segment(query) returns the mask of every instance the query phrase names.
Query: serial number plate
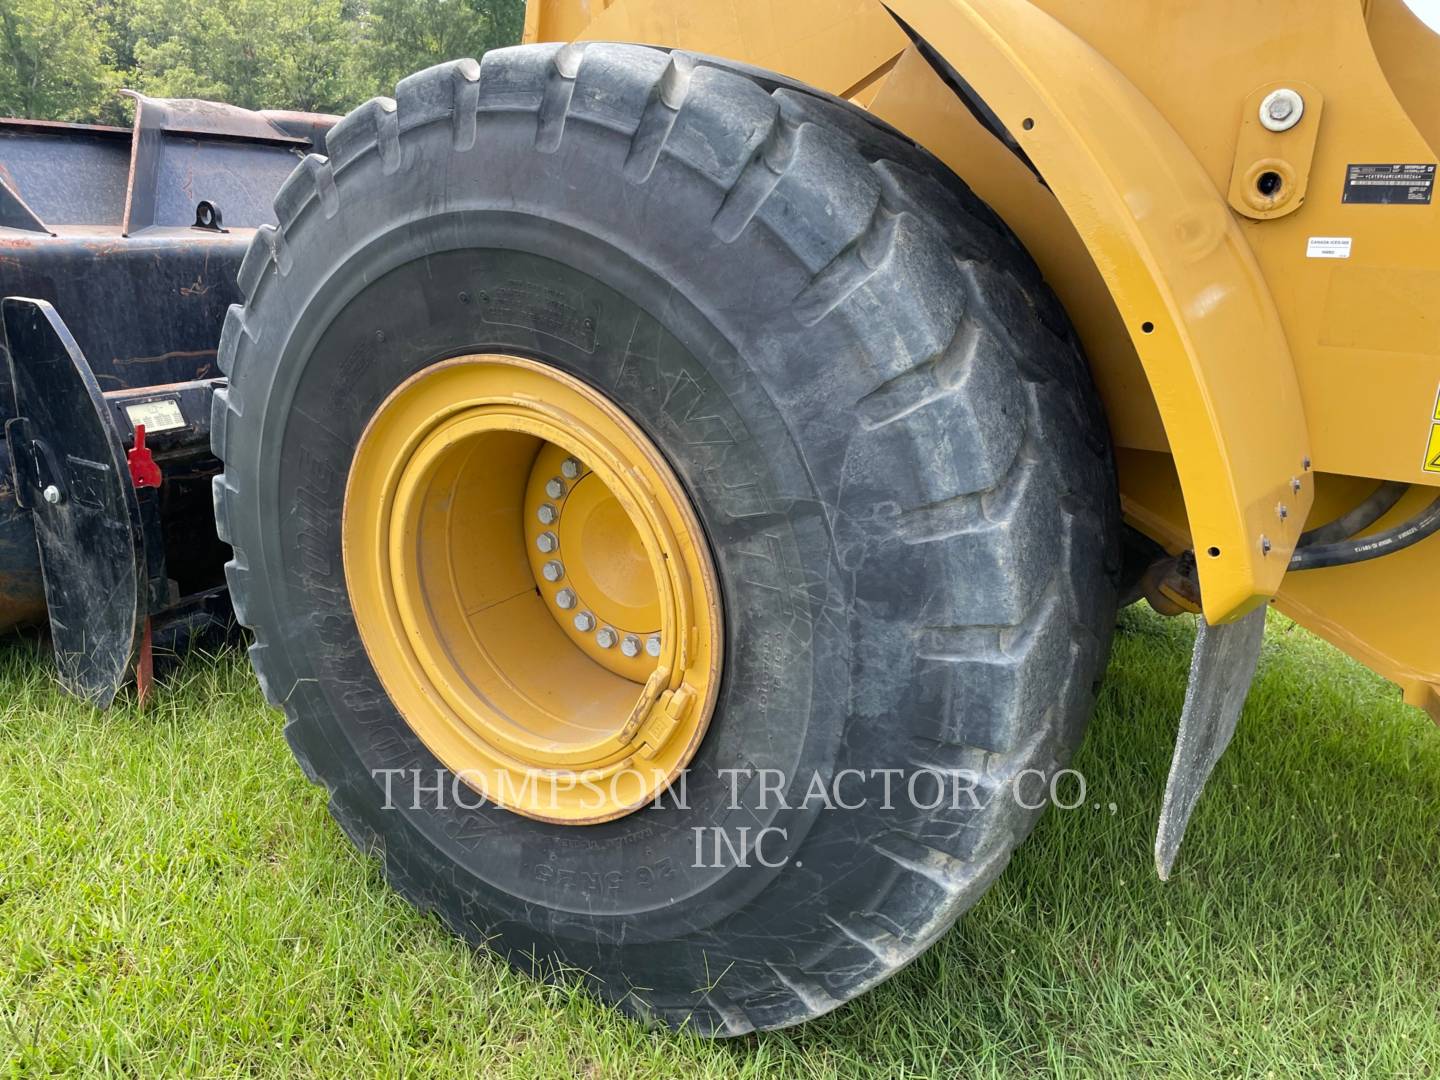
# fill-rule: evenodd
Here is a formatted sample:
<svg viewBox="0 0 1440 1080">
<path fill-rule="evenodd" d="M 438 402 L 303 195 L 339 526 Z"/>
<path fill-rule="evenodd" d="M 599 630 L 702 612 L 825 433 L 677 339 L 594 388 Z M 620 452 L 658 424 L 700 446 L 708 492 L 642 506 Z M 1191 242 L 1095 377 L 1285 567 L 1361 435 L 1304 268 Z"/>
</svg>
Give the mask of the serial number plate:
<svg viewBox="0 0 1440 1080">
<path fill-rule="evenodd" d="M 1431 202 L 1436 173 L 1436 164 L 1348 164 L 1342 202 L 1349 204 L 1427 205 Z"/>
<path fill-rule="evenodd" d="M 186 427 L 186 422 L 176 401 L 171 398 L 127 405 L 125 409 L 133 427 L 144 426 L 147 432 L 151 434 L 180 429 Z"/>
</svg>

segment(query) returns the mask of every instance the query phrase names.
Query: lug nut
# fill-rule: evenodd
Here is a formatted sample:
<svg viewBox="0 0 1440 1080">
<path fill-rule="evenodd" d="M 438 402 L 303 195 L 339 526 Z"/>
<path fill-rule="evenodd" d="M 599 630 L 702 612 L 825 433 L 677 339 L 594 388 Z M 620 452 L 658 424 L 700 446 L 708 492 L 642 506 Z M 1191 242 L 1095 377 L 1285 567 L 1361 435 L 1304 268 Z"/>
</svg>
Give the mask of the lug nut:
<svg viewBox="0 0 1440 1080">
<path fill-rule="evenodd" d="M 575 458 L 568 458 L 561 464 L 561 472 L 563 477 L 567 479 L 574 479 L 578 476 L 580 469 L 580 464 Z"/>
<path fill-rule="evenodd" d="M 52 484 L 45 487 L 42 494 L 45 501 L 52 505 L 57 505 L 61 500 L 61 493 L 57 486 Z"/>
<path fill-rule="evenodd" d="M 564 482 L 558 477 L 554 477 L 547 481 L 545 487 L 546 494 L 551 498 L 561 498 L 565 493 L 566 488 Z"/>
<path fill-rule="evenodd" d="M 650 635 L 646 642 L 645 649 L 647 654 L 652 657 L 658 657 L 661 652 L 661 639 L 659 634 Z"/>
<path fill-rule="evenodd" d="M 576 595 L 574 591 L 568 588 L 562 588 L 556 595 L 555 599 L 557 606 L 564 610 L 568 610 L 574 607 L 577 601 Z"/>
<path fill-rule="evenodd" d="M 542 565 L 542 575 L 547 581 L 554 582 L 559 581 L 564 575 L 564 568 L 562 563 L 557 560 L 551 560 Z"/>
<path fill-rule="evenodd" d="M 544 503 L 537 509 L 537 517 L 540 522 L 545 525 L 551 525 L 557 520 L 558 514 L 555 507 L 549 503 Z"/>
<path fill-rule="evenodd" d="M 603 649 L 608 649 L 614 646 L 617 640 L 617 633 L 611 628 L 607 626 L 601 628 L 596 634 L 596 644 Z"/>
<path fill-rule="evenodd" d="M 583 633 L 587 633 L 594 629 L 596 621 L 593 615 L 587 611 L 583 611 L 576 614 L 573 620 L 573 624 L 577 630 Z"/>
<path fill-rule="evenodd" d="M 621 642 L 621 652 L 627 657 L 634 657 L 638 655 L 640 651 L 640 643 L 638 638 L 634 635 L 626 635 Z"/>
<path fill-rule="evenodd" d="M 555 551 L 558 546 L 558 540 L 553 532 L 546 531 L 540 534 L 536 540 L 536 546 L 541 553 L 549 553 Z"/>
</svg>

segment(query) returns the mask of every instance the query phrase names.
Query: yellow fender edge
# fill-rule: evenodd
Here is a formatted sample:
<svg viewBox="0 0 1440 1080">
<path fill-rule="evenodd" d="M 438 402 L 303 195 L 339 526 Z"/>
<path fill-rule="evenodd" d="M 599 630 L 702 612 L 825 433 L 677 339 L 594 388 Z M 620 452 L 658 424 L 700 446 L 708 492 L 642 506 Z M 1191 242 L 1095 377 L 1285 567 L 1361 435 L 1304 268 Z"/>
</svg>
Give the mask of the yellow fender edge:
<svg viewBox="0 0 1440 1080">
<path fill-rule="evenodd" d="M 1180 479 L 1200 573 L 1205 618 L 1213 624 L 1238 619 L 1277 592 L 1312 499 L 1307 428 L 1290 350 L 1264 277 L 1223 196 L 1179 136 L 1147 99 L 1099 53 L 1053 17 L 1025 0 L 889 0 L 889 7 L 969 84 L 1021 146 L 1071 219 L 1099 269 L 1125 321 L 1156 399 Z"/>
</svg>

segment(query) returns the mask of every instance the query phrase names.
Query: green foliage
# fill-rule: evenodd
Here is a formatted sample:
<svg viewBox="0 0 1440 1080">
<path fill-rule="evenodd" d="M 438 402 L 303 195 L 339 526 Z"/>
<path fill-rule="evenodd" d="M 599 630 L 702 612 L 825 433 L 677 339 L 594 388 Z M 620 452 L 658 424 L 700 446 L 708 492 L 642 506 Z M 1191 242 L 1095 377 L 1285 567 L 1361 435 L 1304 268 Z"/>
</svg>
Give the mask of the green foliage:
<svg viewBox="0 0 1440 1080">
<path fill-rule="evenodd" d="M 108 61 L 104 39 L 98 30 L 95 7 L 86 0 L 5 0 L 0 5 L 0 114 L 59 120 L 97 120 L 115 115 L 114 91 L 120 82 L 119 75 Z"/>
<path fill-rule="evenodd" d="M 35 118 L 115 122 L 124 116 L 115 89 L 125 85 L 153 96 L 210 98 L 246 107 L 342 113 L 370 96 L 391 93 L 396 80 L 431 64 L 518 41 L 523 21 L 523 0 L 0 0 L 0 114 Z"/>
</svg>

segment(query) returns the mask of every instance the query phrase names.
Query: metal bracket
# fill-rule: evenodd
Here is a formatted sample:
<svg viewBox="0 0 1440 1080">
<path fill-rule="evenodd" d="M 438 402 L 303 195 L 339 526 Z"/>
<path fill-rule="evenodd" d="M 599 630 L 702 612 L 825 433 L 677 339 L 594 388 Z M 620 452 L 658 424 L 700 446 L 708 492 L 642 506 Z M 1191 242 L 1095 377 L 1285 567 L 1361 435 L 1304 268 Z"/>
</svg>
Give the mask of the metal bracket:
<svg viewBox="0 0 1440 1080">
<path fill-rule="evenodd" d="M 1324 102 L 1322 93 L 1311 84 L 1294 80 L 1266 84 L 1253 90 L 1244 103 L 1227 199 L 1233 210 L 1253 220 L 1270 220 L 1291 214 L 1300 208 L 1305 199 Z M 1294 101 L 1289 116 L 1283 121 L 1272 120 L 1266 111 L 1278 97 L 1282 104 Z"/>
<path fill-rule="evenodd" d="M 1230 743 L 1242 707 L 1254 677 L 1262 644 L 1267 605 L 1262 605 L 1238 621 L 1213 627 L 1200 615 L 1189 678 L 1177 739 L 1160 815 L 1154 851 L 1156 869 L 1161 880 L 1168 879 L 1193 810 L 1215 766 Z"/>
</svg>

